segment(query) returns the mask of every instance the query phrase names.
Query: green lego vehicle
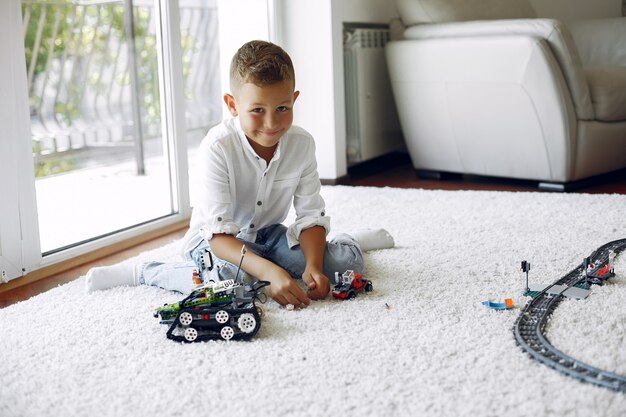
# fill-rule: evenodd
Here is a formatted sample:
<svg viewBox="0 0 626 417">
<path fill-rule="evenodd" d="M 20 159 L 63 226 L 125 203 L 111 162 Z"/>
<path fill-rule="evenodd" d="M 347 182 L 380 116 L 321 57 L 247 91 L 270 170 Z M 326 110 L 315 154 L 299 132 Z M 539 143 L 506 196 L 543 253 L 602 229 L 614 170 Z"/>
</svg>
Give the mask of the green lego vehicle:
<svg viewBox="0 0 626 417">
<path fill-rule="evenodd" d="M 213 261 L 210 250 L 198 255 L 196 261 L 199 270 L 194 270 L 191 281 L 197 286 L 189 295 L 177 303 L 167 304 L 156 309 L 154 317 L 161 317 L 161 323 L 171 325 L 166 336 L 172 340 L 186 342 L 192 342 L 219 339 L 227 340 L 234 339 L 250 340 L 260 329 L 263 308 L 255 303 L 259 298 L 258 292 L 264 287 L 271 283 L 267 281 L 256 281 L 252 285 L 242 284 L 237 280 L 246 249 L 244 244 L 241 251 L 241 258 L 235 279 L 214 282 L 206 280 L 205 271 L 211 271 L 213 267 Z"/>
<path fill-rule="evenodd" d="M 224 281 L 219 283 L 198 289 L 180 302 L 167 305 L 158 309 L 154 316 L 161 316 L 161 323 L 171 324 L 166 336 L 172 340 L 184 342 L 193 342 L 219 339 L 228 340 L 234 339 L 249 340 L 258 332 L 264 312 L 261 306 L 256 304 L 259 289 L 271 284 L 267 281 L 257 281 L 251 286 L 238 284 L 233 282 Z"/>
<path fill-rule="evenodd" d="M 161 317 L 161 324 L 169 324 L 173 322 L 177 314 L 184 308 L 191 308 L 205 305 L 214 306 L 225 305 L 231 303 L 235 296 L 235 289 L 242 286 L 233 280 L 228 280 L 215 283 L 211 282 L 206 285 L 199 286 L 186 298 L 178 302 L 165 305 L 156 309 L 154 313 L 154 317 Z"/>
</svg>

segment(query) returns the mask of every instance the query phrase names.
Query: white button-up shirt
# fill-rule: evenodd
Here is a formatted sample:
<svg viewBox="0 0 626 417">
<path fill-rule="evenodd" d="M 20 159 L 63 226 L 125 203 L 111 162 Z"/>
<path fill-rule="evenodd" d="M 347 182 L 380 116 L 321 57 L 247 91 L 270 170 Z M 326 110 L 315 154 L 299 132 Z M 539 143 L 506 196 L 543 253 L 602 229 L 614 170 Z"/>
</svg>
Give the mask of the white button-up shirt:
<svg viewBox="0 0 626 417">
<path fill-rule="evenodd" d="M 328 234 L 330 227 L 330 219 L 325 213 L 325 203 L 320 194 L 320 183 L 315 155 L 315 145 L 313 137 L 301 127 L 293 126 L 281 137 L 274 155 L 269 164 L 252 149 L 240 125 L 239 118 L 232 118 L 211 129 L 203 140 L 197 152 L 197 169 L 192 187 L 196 187 L 197 199 L 193 203 L 193 212 L 189 229 L 183 240 L 183 248 L 185 252 L 197 246 L 203 238 L 209 242 L 214 234 L 230 234 L 254 243 L 258 229 L 283 222 L 289 213 L 293 201 L 297 220 L 288 227 L 287 235 L 290 248 L 297 245 L 301 231 L 316 225 L 323 226 Z"/>
</svg>

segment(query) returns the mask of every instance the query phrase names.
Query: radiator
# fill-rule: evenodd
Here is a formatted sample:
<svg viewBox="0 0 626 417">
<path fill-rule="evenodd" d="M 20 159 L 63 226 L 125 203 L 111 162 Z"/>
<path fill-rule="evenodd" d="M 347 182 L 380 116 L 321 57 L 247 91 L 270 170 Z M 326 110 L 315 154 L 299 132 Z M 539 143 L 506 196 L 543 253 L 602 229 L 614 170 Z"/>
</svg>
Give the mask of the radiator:
<svg viewBox="0 0 626 417">
<path fill-rule="evenodd" d="M 396 151 L 405 149 L 391 88 L 385 56 L 384 47 L 389 40 L 389 27 L 384 25 L 360 27 L 348 23 L 344 25 L 344 62 L 346 117 L 346 147 L 348 166 Z"/>
</svg>

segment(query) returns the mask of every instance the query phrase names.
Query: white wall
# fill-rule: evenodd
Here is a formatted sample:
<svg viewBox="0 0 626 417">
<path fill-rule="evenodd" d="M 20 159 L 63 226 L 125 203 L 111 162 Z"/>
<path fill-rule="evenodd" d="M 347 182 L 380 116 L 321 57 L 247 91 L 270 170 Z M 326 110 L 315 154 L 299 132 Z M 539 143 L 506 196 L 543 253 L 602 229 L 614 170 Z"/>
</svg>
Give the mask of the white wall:
<svg viewBox="0 0 626 417">
<path fill-rule="evenodd" d="M 394 2 L 387 0 L 320 0 L 316 1 L 294 0 L 274 0 L 276 15 L 276 42 L 282 45 L 291 56 L 295 64 L 297 88 L 301 91 L 296 108 L 295 123 L 307 129 L 316 139 L 317 148 L 318 170 L 322 179 L 337 179 L 347 173 L 345 108 L 343 62 L 343 22 L 355 22 L 388 23 L 396 14 Z"/>
<path fill-rule="evenodd" d="M 335 93 L 332 49 L 331 0 L 308 1 L 288 0 L 276 0 L 277 22 L 277 42 L 281 44 L 291 56 L 296 70 L 296 87 L 301 93 L 294 108 L 295 112 L 294 123 L 301 126 L 311 133 L 316 138 L 318 169 L 322 178 L 335 178 L 338 164 L 336 152 L 337 141 L 336 126 L 338 122 L 335 110 Z"/>
<path fill-rule="evenodd" d="M 248 41 L 257 39 L 264 40 L 269 40 L 268 10 L 266 1 L 253 0 L 218 0 L 218 33 L 220 45 L 220 70 L 222 93 L 230 92 L 229 79 L 229 68 L 232 57 L 239 47 Z M 224 104 L 223 109 L 225 117 L 230 117 Z"/>
</svg>

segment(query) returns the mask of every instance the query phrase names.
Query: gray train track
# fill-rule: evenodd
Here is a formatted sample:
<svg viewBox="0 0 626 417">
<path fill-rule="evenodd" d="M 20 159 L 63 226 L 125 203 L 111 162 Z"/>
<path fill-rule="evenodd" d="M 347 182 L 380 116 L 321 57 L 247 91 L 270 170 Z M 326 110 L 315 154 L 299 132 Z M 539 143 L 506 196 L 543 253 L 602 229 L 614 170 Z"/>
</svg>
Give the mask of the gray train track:
<svg viewBox="0 0 626 417">
<path fill-rule="evenodd" d="M 580 361 L 556 349 L 546 337 L 544 333 L 548 319 L 564 297 L 559 294 L 549 294 L 544 290 L 528 303 L 514 324 L 513 331 L 517 344 L 535 360 L 573 378 L 617 391 L 626 392 L 626 376 L 602 370 Z M 618 254 L 626 248 L 626 238 L 605 244 L 592 253 L 590 257 L 592 267 L 591 274 L 595 274 L 608 263 L 610 250 Z M 570 286 L 585 283 L 586 277 L 584 263 L 579 266 L 558 280 L 555 284 L 563 284 Z"/>
</svg>

